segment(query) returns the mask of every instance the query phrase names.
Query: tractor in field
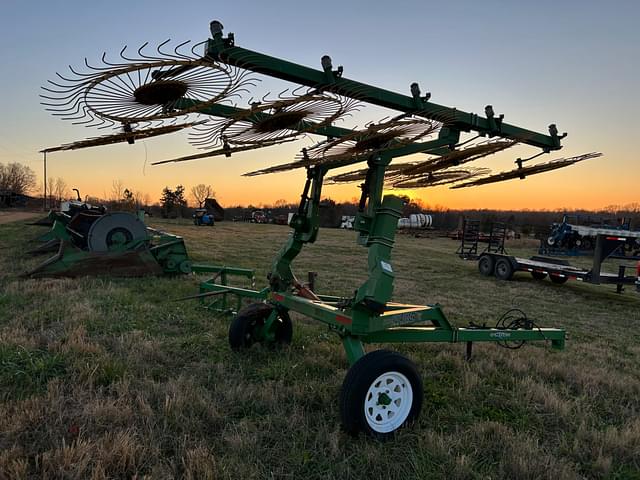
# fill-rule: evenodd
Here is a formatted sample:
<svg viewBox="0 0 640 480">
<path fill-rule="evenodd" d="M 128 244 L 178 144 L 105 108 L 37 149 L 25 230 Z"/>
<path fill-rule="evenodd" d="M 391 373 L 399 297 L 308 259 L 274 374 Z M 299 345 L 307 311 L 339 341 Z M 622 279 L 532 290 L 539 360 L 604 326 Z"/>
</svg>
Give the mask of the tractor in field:
<svg viewBox="0 0 640 480">
<path fill-rule="evenodd" d="M 204 208 L 199 208 L 195 210 L 194 215 L 192 215 L 195 226 L 214 226 L 215 222 L 213 215 L 209 214 L 208 210 Z"/>
<path fill-rule="evenodd" d="M 268 223 L 268 219 L 267 216 L 264 211 L 260 210 L 257 210 L 252 212 L 251 217 L 251 223 L 255 223 L 262 224 Z"/>
</svg>

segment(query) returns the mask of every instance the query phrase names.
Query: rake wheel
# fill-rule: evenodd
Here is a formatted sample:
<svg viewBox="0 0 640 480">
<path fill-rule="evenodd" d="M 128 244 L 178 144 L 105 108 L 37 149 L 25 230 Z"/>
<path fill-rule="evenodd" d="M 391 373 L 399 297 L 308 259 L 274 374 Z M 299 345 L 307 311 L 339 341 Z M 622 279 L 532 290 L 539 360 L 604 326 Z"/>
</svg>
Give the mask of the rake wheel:
<svg viewBox="0 0 640 480">
<path fill-rule="evenodd" d="M 441 170 L 461 165 L 498 152 L 514 146 L 517 142 L 509 140 L 498 140 L 479 143 L 463 149 L 454 150 L 441 157 L 424 161 L 406 169 L 404 173 L 411 176 L 424 175 Z"/>
<path fill-rule="evenodd" d="M 50 152 L 72 150 L 113 144 L 127 142 L 132 143 L 136 140 L 144 139 L 171 133 L 179 131 L 183 129 L 191 127 L 199 122 L 193 122 L 181 124 L 169 125 L 138 130 L 125 131 L 120 133 L 95 137 L 45 149 L 41 152 Z"/>
<path fill-rule="evenodd" d="M 224 144 L 235 146 L 242 146 L 272 144 L 297 137 L 304 133 L 313 132 L 338 120 L 356 108 L 356 101 L 328 93 L 312 93 L 260 103 L 254 103 L 251 107 L 232 117 L 209 122 L 198 128 L 190 136 L 190 144 L 200 148 L 209 148 Z"/>
<path fill-rule="evenodd" d="M 179 51 L 188 41 L 176 47 L 173 53 L 163 52 L 161 48 L 166 42 L 157 48 L 157 54 L 150 56 L 144 53 L 145 44 L 138 51 L 138 56 L 132 59 L 126 56 L 126 46 L 119 55 L 127 63 L 110 63 L 103 53 L 101 66 L 91 66 L 85 58 L 85 71 L 79 71 L 69 66 L 70 73 L 63 75 L 58 72 L 56 81 L 49 80 L 41 95 L 43 106 L 54 115 L 77 124 L 107 127 L 120 123 L 126 124 L 171 118 L 191 113 L 234 96 L 253 82 L 245 73 L 207 58 L 197 58 L 194 52 L 191 57 Z"/>
<path fill-rule="evenodd" d="M 566 167 L 585 160 L 602 156 L 602 153 L 593 152 L 568 158 L 561 158 L 544 163 L 525 167 L 520 167 L 507 172 L 503 172 L 449 187 L 453 189 L 489 184 L 518 178 L 523 179 L 527 176 L 543 173 Z"/>
<path fill-rule="evenodd" d="M 431 172 L 425 175 L 412 176 L 397 180 L 392 183 L 393 188 L 402 189 L 413 189 L 431 187 L 448 184 L 471 179 L 480 176 L 489 174 L 491 170 L 487 168 L 480 168 L 468 167 Z"/>
<path fill-rule="evenodd" d="M 371 155 L 377 152 L 405 146 L 418 141 L 438 131 L 441 126 L 438 122 L 423 119 L 407 118 L 403 116 L 392 120 L 369 125 L 366 129 L 357 131 L 339 138 L 322 142 L 304 151 L 302 157 L 295 161 L 244 174 L 246 176 L 252 176 L 285 171 L 315 165 L 333 166 L 338 164 L 342 161 L 357 159 L 365 160 Z"/>
<path fill-rule="evenodd" d="M 412 118 L 400 118 L 389 121 L 370 125 L 365 129 L 328 142 L 319 144 L 307 151 L 309 158 L 320 164 L 333 163 L 341 160 L 368 156 L 378 151 L 399 147 L 415 142 L 438 131 L 441 126 L 438 122 L 428 120 Z"/>
<path fill-rule="evenodd" d="M 385 176 L 385 184 L 395 189 L 411 189 L 431 187 L 466 180 L 490 173 L 490 169 L 486 168 L 479 168 L 471 167 L 467 168 L 451 169 L 412 176 L 408 176 L 404 175 L 404 171 L 409 168 L 413 168 L 417 163 L 403 163 L 401 164 L 391 165 L 387 168 Z M 363 169 L 355 171 L 348 172 L 327 178 L 327 184 L 351 183 L 365 180 L 367 173 L 367 169 Z"/>
</svg>

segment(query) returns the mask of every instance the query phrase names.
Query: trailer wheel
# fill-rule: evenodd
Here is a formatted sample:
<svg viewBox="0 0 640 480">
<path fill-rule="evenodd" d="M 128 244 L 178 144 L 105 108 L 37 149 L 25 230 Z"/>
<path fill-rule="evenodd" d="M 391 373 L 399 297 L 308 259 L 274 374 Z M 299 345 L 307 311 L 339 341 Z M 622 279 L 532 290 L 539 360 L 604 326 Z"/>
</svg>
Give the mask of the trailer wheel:
<svg viewBox="0 0 640 480">
<path fill-rule="evenodd" d="M 486 255 L 480 257 L 478 264 L 478 268 L 480 273 L 484 276 L 490 276 L 494 274 L 495 261 L 493 257 Z"/>
<path fill-rule="evenodd" d="M 510 261 L 506 258 L 501 258 L 497 260 L 495 267 L 495 275 L 497 279 L 504 280 L 510 280 L 514 273 L 514 269 Z"/>
<path fill-rule="evenodd" d="M 563 284 L 567 282 L 568 281 L 568 277 L 564 276 L 564 277 L 558 275 L 550 274 L 549 273 L 549 277 L 552 282 L 556 284 Z"/>
<path fill-rule="evenodd" d="M 538 271 L 532 271 L 531 274 L 534 279 L 539 280 L 543 280 L 547 275 L 546 273 Z"/>
<path fill-rule="evenodd" d="M 379 440 L 386 440 L 394 436 L 397 430 L 415 420 L 420 412 L 423 400 L 423 384 L 415 364 L 407 358 L 395 352 L 384 350 L 378 350 L 369 353 L 358 360 L 349 370 L 343 383 L 340 395 L 340 415 L 344 430 L 353 435 L 363 432 Z"/>
<path fill-rule="evenodd" d="M 248 348 L 255 343 L 259 343 L 267 340 L 263 335 L 262 328 L 269 317 L 276 308 L 272 305 L 264 303 L 253 303 L 239 311 L 231 323 L 229 330 L 229 343 L 233 351 L 237 351 Z M 283 310 L 276 310 L 274 337 L 268 342 L 282 345 L 291 343 L 292 335 L 292 322 L 287 312 Z"/>
<path fill-rule="evenodd" d="M 594 247 L 594 243 L 591 238 L 587 237 L 583 237 L 582 240 L 581 249 L 584 250 L 592 250 Z"/>
</svg>

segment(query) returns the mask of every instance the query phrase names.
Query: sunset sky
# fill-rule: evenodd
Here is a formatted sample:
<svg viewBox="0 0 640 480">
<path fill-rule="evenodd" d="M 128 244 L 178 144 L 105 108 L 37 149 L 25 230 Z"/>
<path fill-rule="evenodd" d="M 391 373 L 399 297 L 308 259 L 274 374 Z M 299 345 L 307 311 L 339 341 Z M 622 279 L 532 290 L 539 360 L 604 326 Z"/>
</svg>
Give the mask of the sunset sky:
<svg viewBox="0 0 640 480">
<path fill-rule="evenodd" d="M 311 3 L 296 1 L 114 1 L 108 2 L 3 0 L 0 28 L 1 88 L 5 109 L 0 121 L 0 163 L 16 161 L 30 165 L 42 177 L 41 149 L 106 133 L 66 122 L 49 114 L 39 103 L 40 87 L 69 65 L 81 67 L 85 58 L 96 64 L 104 51 L 114 59 L 125 44 L 136 48 L 145 42 L 156 45 L 169 38 L 176 44 L 186 40 L 201 41 L 209 37 L 209 22 L 216 18 L 224 24 L 225 33 L 234 32 L 237 45 L 319 69 L 321 55 L 331 54 L 334 66 L 343 65 L 345 77 L 409 95 L 409 84 L 417 81 L 433 102 L 481 114 L 488 103 L 510 123 L 546 134 L 549 123 L 556 123 L 560 132 L 569 132 L 561 151 L 540 157 L 540 162 L 600 150 L 604 157 L 528 179 L 453 191 L 444 186 L 410 192 L 428 204 L 457 208 L 593 208 L 639 201 L 640 171 L 636 147 L 640 107 L 640 1 L 544 1 L 528 2 L 484 1 L 428 2 L 423 0 L 384 2 L 331 0 Z M 113 180 L 120 180 L 133 191 L 147 192 L 155 201 L 164 186 L 212 184 L 222 205 L 272 203 L 279 199 L 296 201 L 303 185 L 304 171 L 247 178 L 241 173 L 294 159 L 296 152 L 322 138 L 309 136 L 293 143 L 222 157 L 154 167 L 151 162 L 199 152 L 187 142 L 186 132 L 139 142 L 49 154 L 48 173 L 92 196 L 109 197 Z M 538 153 L 530 147 L 520 147 L 480 160 L 470 165 L 491 167 L 495 172 L 513 169 L 516 156 Z M 358 114 L 339 125 L 352 128 L 382 118 L 389 113 L 366 105 Z M 359 194 L 356 185 L 326 186 L 325 195 L 336 200 L 349 200 Z M 277 81 L 266 79 L 251 92 L 256 98 L 282 89 Z M 395 160 L 417 160 L 425 156 Z"/>
</svg>

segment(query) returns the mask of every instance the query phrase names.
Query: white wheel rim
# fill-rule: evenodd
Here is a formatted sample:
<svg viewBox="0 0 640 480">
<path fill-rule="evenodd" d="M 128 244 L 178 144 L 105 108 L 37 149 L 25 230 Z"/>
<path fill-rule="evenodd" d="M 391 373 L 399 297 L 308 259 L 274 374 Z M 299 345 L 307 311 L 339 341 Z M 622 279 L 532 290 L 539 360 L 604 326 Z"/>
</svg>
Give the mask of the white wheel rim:
<svg viewBox="0 0 640 480">
<path fill-rule="evenodd" d="M 372 382 L 366 394 L 364 404 L 364 412 L 367 423 L 376 433 L 389 433 L 400 427 L 408 418 L 413 402 L 413 393 L 411 384 L 406 376 L 398 372 L 392 371 L 381 375 Z"/>
</svg>

